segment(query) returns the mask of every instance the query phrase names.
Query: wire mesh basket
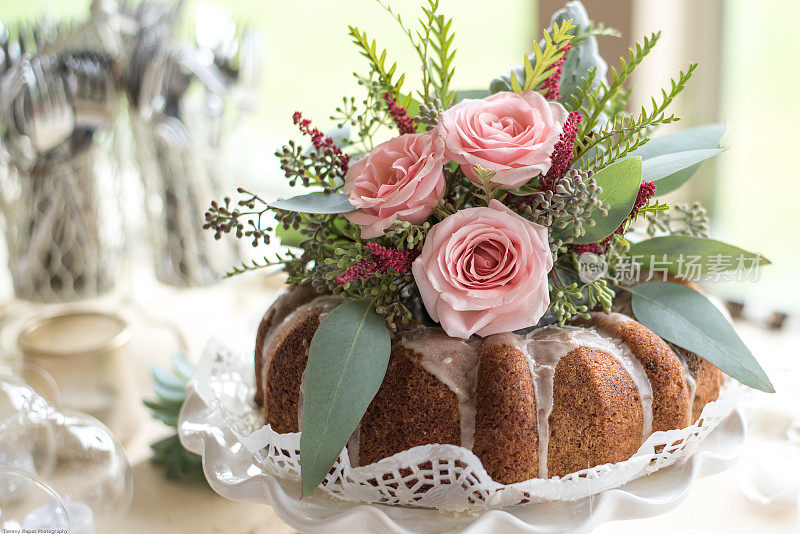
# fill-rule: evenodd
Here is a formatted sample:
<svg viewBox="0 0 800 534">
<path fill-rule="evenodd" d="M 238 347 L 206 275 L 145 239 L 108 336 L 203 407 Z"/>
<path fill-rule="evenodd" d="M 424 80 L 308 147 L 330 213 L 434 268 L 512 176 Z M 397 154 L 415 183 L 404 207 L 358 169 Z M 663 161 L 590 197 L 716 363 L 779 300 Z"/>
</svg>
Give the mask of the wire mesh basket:
<svg viewBox="0 0 800 534">
<path fill-rule="evenodd" d="M 4 228 L 10 269 L 15 295 L 21 299 L 37 302 L 67 302 L 96 297 L 107 293 L 114 288 L 119 268 L 119 258 L 123 243 L 121 205 L 115 166 L 101 145 L 94 143 L 64 161 L 50 162 L 41 159 L 27 169 L 20 169 L 7 154 L 0 176 Z"/>
</svg>

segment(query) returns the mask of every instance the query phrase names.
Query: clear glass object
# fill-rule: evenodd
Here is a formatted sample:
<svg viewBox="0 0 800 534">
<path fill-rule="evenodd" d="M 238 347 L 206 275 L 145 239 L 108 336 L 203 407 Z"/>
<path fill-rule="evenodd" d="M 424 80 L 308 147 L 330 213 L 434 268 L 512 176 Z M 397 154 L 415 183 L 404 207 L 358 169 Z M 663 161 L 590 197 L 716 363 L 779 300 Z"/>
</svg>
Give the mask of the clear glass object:
<svg viewBox="0 0 800 534">
<path fill-rule="evenodd" d="M 68 529 L 73 534 L 91 534 L 105 532 L 127 512 L 132 498 L 132 476 L 130 466 L 120 444 L 107 428 L 94 418 L 82 413 L 56 409 L 7 368 L 0 368 L 0 529 Z"/>
</svg>

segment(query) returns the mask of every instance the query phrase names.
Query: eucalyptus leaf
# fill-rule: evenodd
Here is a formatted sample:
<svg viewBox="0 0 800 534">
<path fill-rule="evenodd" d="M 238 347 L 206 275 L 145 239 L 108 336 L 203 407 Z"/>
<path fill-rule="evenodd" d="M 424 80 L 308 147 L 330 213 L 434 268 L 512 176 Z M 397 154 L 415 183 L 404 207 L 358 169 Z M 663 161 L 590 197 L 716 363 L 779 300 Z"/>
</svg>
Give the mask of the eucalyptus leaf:
<svg viewBox="0 0 800 534">
<path fill-rule="evenodd" d="M 718 148 L 714 149 L 701 149 L 670 153 L 643 160 L 642 181 L 653 181 L 657 187 L 656 194 L 662 195 L 673 191 L 685 183 L 696 171 L 702 162 L 724 151 L 724 149 Z"/>
<path fill-rule="evenodd" d="M 308 494 L 322 482 L 344 447 L 380 386 L 386 372 L 391 348 L 390 335 L 383 318 L 376 314 L 372 303 L 364 300 L 344 302 L 324 317 L 311 342 L 304 384 L 304 402 L 300 448 L 301 462 L 302 494 Z"/>
<path fill-rule="evenodd" d="M 711 124 L 688 129 L 674 134 L 653 138 L 642 147 L 629 154 L 630 157 L 642 157 L 644 170 L 643 175 L 645 180 L 658 180 L 656 194 L 661 195 L 671 192 L 690 179 L 695 173 L 706 158 L 702 157 L 691 163 L 692 157 L 697 158 L 702 154 L 684 154 L 680 156 L 673 156 L 677 159 L 671 163 L 675 168 L 671 174 L 664 174 L 663 170 L 667 164 L 668 156 L 681 153 L 718 149 L 726 128 L 724 124 Z M 664 158 L 648 165 L 648 161 L 660 157 Z M 658 178 L 648 178 L 648 174 L 659 174 Z M 709 153 L 708 157 L 714 157 L 717 153 Z M 676 164 L 683 159 L 683 165 Z"/>
<path fill-rule="evenodd" d="M 598 199 L 610 205 L 607 216 L 603 216 L 596 210 L 592 217 L 596 224 L 592 227 L 588 227 L 584 235 L 573 241 L 578 244 L 584 244 L 597 242 L 612 234 L 630 214 L 636 199 L 641 181 L 641 167 L 642 163 L 640 158 L 630 158 L 612 164 L 593 175 L 597 183 L 603 189 Z M 556 237 L 568 236 L 572 226 L 568 226 L 563 230 L 557 231 Z"/>
<path fill-rule="evenodd" d="M 303 213 L 324 214 L 335 214 L 351 212 L 357 209 L 349 203 L 346 195 L 339 193 L 310 193 L 272 202 L 269 206 L 272 208 Z"/>
<path fill-rule="evenodd" d="M 632 157 L 640 157 L 644 160 L 672 153 L 695 150 L 719 148 L 721 140 L 727 127 L 723 124 L 710 124 L 687 129 L 676 133 L 653 138 L 643 146 L 629 154 Z"/>
<path fill-rule="evenodd" d="M 482 99 L 490 95 L 490 91 L 483 89 L 475 89 L 471 90 L 462 90 L 458 91 L 458 102 L 468 99 Z"/>
<path fill-rule="evenodd" d="M 774 392 L 773 385 L 750 351 L 738 336 L 732 326 L 717 308 L 701 294 L 683 285 L 666 282 L 648 282 L 627 289 L 632 293 L 632 307 L 635 318 L 662 338 L 699 355 L 733 378 L 746 385 L 765 392 Z"/>
<path fill-rule="evenodd" d="M 724 271 L 733 270 L 738 267 L 739 257 L 748 267 L 757 260 L 759 265 L 768 265 L 770 261 L 760 255 L 714 239 L 691 236 L 663 236 L 649 239 L 633 244 L 628 251 L 628 255 L 633 258 L 644 267 L 649 268 L 654 260 L 657 264 L 662 265 L 671 273 L 676 274 L 682 269 L 685 271 L 691 268 L 688 262 L 690 260 L 696 265 L 700 273 L 707 273 L 711 264 L 715 266 L 715 271 Z M 713 256 L 719 256 L 731 259 L 730 264 L 712 261 Z"/>
</svg>

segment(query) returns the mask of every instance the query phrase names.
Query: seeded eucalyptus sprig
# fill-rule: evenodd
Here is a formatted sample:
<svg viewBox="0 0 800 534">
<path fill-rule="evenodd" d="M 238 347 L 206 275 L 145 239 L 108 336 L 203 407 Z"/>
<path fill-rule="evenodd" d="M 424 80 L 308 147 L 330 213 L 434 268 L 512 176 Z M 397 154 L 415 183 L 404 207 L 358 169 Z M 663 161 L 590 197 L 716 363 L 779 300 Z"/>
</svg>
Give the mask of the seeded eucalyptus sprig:
<svg viewBox="0 0 800 534">
<path fill-rule="evenodd" d="M 551 239 L 557 249 L 575 238 L 583 236 L 587 228 L 594 226 L 595 222 L 591 217 L 596 211 L 605 217 L 610 206 L 598 198 L 602 190 L 593 177 L 591 172 L 572 169 L 563 177 L 557 181 L 552 189 L 543 190 L 521 198 L 517 201 L 523 215 L 543 226 L 561 230 L 570 227 L 569 235 L 557 236 L 551 231 Z"/>
<path fill-rule="evenodd" d="M 440 114 L 442 110 L 441 104 L 438 99 L 432 98 L 428 103 L 424 102 L 420 104 L 419 115 L 414 120 L 417 125 L 424 125 L 426 131 L 429 131 L 437 126 Z"/>
<path fill-rule="evenodd" d="M 551 274 L 552 283 L 549 284 L 550 304 L 548 311 L 554 315 L 559 326 L 563 325 L 575 317 L 589 318 L 588 313 L 594 310 L 601 310 L 607 313 L 611 310 L 615 292 L 609 286 L 607 280 L 601 278 L 585 283 L 580 283 L 576 281 L 564 282 L 558 273 L 568 273 L 577 274 L 577 255 L 570 253 L 560 258 Z"/>
<path fill-rule="evenodd" d="M 270 242 L 270 236 L 274 233 L 274 228 L 268 224 L 265 216 L 269 208 L 266 202 L 257 195 L 242 188 L 238 188 L 238 193 L 244 196 L 234 204 L 238 207 L 233 208 L 231 197 L 225 197 L 222 202 L 212 201 L 211 206 L 205 215 L 205 222 L 202 228 L 213 230 L 215 239 L 219 240 L 223 234 L 233 233 L 240 239 L 245 237 L 251 240 L 253 248 L 262 243 L 267 246 Z"/>
<path fill-rule="evenodd" d="M 671 211 L 660 211 L 645 214 L 648 223 L 647 230 L 648 235 L 653 236 L 660 231 L 672 235 L 682 235 L 709 238 L 709 218 L 706 210 L 699 201 L 692 204 L 680 203 L 673 206 Z"/>
</svg>

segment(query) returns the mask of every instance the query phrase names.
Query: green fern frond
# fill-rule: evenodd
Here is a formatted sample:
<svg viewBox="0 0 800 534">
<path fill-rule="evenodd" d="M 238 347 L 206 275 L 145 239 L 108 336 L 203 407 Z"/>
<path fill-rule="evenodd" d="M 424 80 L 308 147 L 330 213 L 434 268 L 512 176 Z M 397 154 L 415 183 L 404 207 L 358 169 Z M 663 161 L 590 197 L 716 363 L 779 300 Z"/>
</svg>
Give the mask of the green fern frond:
<svg viewBox="0 0 800 534">
<path fill-rule="evenodd" d="M 348 26 L 350 36 L 353 38 L 353 42 L 360 48 L 360 52 L 368 61 L 370 65 L 378 75 L 379 81 L 384 88 L 392 93 L 392 95 L 397 99 L 405 78 L 405 74 L 400 75 L 398 79 L 394 81 L 394 76 L 397 69 L 397 63 L 395 62 L 387 69 L 387 52 L 384 48 L 379 54 L 375 38 L 370 42 L 366 32 L 362 32 L 356 27 L 352 26 Z"/>
<path fill-rule="evenodd" d="M 589 24 L 591 25 L 576 28 L 576 31 L 572 41 L 573 46 L 591 37 L 620 37 L 622 36 L 621 32 L 614 28 L 606 26 L 602 23 Z"/>
<path fill-rule="evenodd" d="M 697 67 L 697 63 L 692 63 L 686 71 L 680 71 L 677 79 L 670 79 L 670 90 L 662 89 L 660 102 L 652 97 L 650 109 L 643 107 L 638 115 L 634 116 L 623 113 L 618 114 L 601 129 L 593 134 L 589 142 L 585 144 L 580 141 L 576 142 L 576 159 L 579 159 L 592 148 L 599 145 L 605 147 L 605 151 L 596 151 L 593 163 L 591 168 L 596 171 L 610 164 L 647 142 L 647 132 L 657 126 L 674 122 L 680 119 L 674 115 L 667 115 L 666 110 L 673 101 L 683 90 Z"/>
<path fill-rule="evenodd" d="M 638 66 L 654 47 L 660 38 L 660 32 L 656 32 L 645 38 L 642 44 L 637 44 L 629 50 L 629 57 L 627 61 L 621 57 L 619 71 L 611 66 L 611 81 L 602 83 L 595 91 L 594 98 L 589 98 L 589 105 L 582 108 L 585 119 L 581 124 L 578 139 L 582 139 L 595 129 L 599 119 L 609 101 L 622 89 L 625 82 L 633 73 Z"/>
<path fill-rule="evenodd" d="M 447 109 L 457 101 L 457 94 L 450 87 L 454 72 L 453 62 L 457 51 L 452 47 L 454 36 L 452 29 L 453 18 L 447 18 L 443 15 L 436 15 L 435 10 L 438 5 L 438 1 L 434 3 L 430 0 L 431 10 L 422 9 L 433 21 L 433 38 L 430 44 L 437 56 L 431 60 L 431 65 L 436 75 L 437 81 L 435 88 L 435 93 L 443 108 Z"/>
<path fill-rule="evenodd" d="M 421 29 L 413 33 L 405 23 L 401 16 L 382 0 L 376 0 L 397 22 L 401 29 L 408 37 L 422 64 L 422 83 L 423 89 L 420 93 L 424 102 L 430 102 L 435 96 L 445 110 L 457 101 L 457 94 L 450 87 L 454 72 L 454 62 L 456 50 L 452 48 L 454 37 L 452 29 L 452 19 L 438 13 L 439 5 L 439 0 L 428 0 L 428 5 L 422 7 L 423 16 L 418 19 Z M 362 34 L 363 40 L 354 35 L 359 45 L 364 49 L 362 41 L 367 37 Z M 428 57 L 431 49 L 435 53 L 434 57 Z"/>
<path fill-rule="evenodd" d="M 235 276 L 251 271 L 258 270 L 269 267 L 280 265 L 284 265 L 290 262 L 297 260 L 298 258 L 292 251 L 286 251 L 286 258 L 276 254 L 274 260 L 271 260 L 265 255 L 262 260 L 252 260 L 248 262 L 242 262 L 240 266 L 236 266 L 230 271 L 225 274 L 225 278 L 229 278 Z"/>
<path fill-rule="evenodd" d="M 671 207 L 665 203 L 661 203 L 657 198 L 655 201 L 649 201 L 648 204 L 640 208 L 631 219 L 631 223 L 637 221 L 640 217 L 644 217 L 648 214 L 654 214 L 668 211 Z"/>
<path fill-rule="evenodd" d="M 560 26 L 557 22 L 553 24 L 552 35 L 546 30 L 543 31 L 544 45 L 544 51 L 536 41 L 533 48 L 534 58 L 533 64 L 527 55 L 523 53 L 523 64 L 525 71 L 525 77 L 524 84 L 521 84 L 512 71 L 511 75 L 511 85 L 514 92 L 528 91 L 533 90 L 545 80 L 554 74 L 557 68 L 553 65 L 564 56 L 564 47 L 573 37 L 569 32 L 574 29 L 573 21 L 570 19 L 563 22 Z"/>
<path fill-rule="evenodd" d="M 578 91 L 578 93 L 573 95 L 570 102 L 566 103 L 566 108 L 571 112 L 577 111 L 584 107 L 584 103 L 588 98 L 590 101 L 590 105 L 597 105 L 597 98 L 593 88 L 593 83 L 597 74 L 597 69 L 593 68 L 589 72 L 587 76 L 582 78 L 582 84 Z"/>
</svg>

